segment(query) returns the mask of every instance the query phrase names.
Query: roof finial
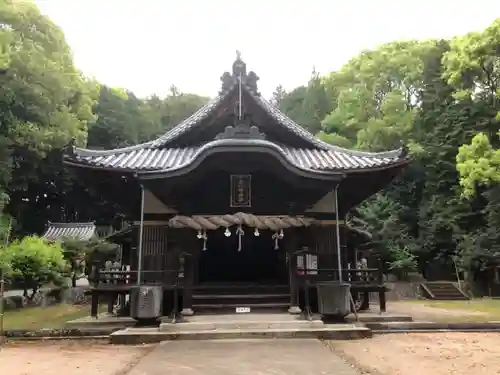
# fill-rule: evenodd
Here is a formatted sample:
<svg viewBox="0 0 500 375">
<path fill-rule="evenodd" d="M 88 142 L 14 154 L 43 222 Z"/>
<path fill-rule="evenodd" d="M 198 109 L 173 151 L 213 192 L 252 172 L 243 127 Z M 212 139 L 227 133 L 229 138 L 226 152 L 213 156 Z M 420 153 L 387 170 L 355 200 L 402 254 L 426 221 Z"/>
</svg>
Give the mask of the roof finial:
<svg viewBox="0 0 500 375">
<path fill-rule="evenodd" d="M 238 49 L 236 52 L 236 59 L 233 64 L 233 77 L 236 78 L 240 76 L 240 75 L 246 77 L 247 74 L 246 69 L 246 65 L 241 58 L 241 53 Z"/>
</svg>

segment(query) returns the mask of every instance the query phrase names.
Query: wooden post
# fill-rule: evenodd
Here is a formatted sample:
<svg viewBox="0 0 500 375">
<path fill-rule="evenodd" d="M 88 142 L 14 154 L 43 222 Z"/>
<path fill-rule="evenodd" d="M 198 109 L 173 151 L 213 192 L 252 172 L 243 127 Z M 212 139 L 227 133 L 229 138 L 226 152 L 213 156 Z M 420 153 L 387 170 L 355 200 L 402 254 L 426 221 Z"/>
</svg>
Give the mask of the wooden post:
<svg viewBox="0 0 500 375">
<path fill-rule="evenodd" d="M 96 290 L 92 290 L 91 293 L 91 317 L 97 318 L 98 316 L 99 296 L 99 294 Z"/>
<path fill-rule="evenodd" d="M 287 246 L 286 250 L 288 255 L 288 271 L 290 291 L 290 305 L 288 311 L 291 314 L 300 314 L 301 310 L 299 306 L 299 293 L 296 273 L 297 257 L 294 253 L 297 249 L 297 234 L 295 231 L 298 229 L 292 229 L 287 237 L 288 237 Z"/>
<path fill-rule="evenodd" d="M 116 298 L 116 296 L 114 293 L 110 293 L 108 296 L 108 301 L 107 312 L 110 316 L 111 315 L 114 313 L 114 302 Z"/>
<path fill-rule="evenodd" d="M 192 284 L 193 286 L 194 268 L 194 264 L 192 256 L 185 258 L 185 270 L 184 285 L 182 299 L 182 307 L 181 314 L 184 316 L 192 316 L 194 313 L 192 306 L 193 300 L 193 291 Z"/>
<path fill-rule="evenodd" d="M 4 291 L 4 287 L 5 281 L 4 277 L 4 272 L 1 267 L 0 270 L 0 345 L 2 345 L 5 339 L 4 336 L 4 308 L 5 304 Z"/>
<path fill-rule="evenodd" d="M 369 309 L 370 297 L 370 292 L 366 292 L 366 291 L 362 293 L 362 302 L 360 308 L 360 310 L 367 310 Z M 385 297 L 385 292 L 384 295 Z"/>
<path fill-rule="evenodd" d="M 385 289 L 381 289 L 380 291 L 379 289 L 379 301 L 380 313 L 385 313 L 386 311 L 386 294 Z"/>
<path fill-rule="evenodd" d="M 184 239 L 186 244 L 187 244 L 187 248 L 185 254 L 181 256 L 184 257 L 184 273 L 182 295 L 182 306 L 181 315 L 186 316 L 192 316 L 194 313 L 192 306 L 193 302 L 193 292 L 194 270 L 194 263 L 197 251 L 196 247 L 197 241 L 194 231 L 189 231 L 184 234 L 188 237 Z"/>
<path fill-rule="evenodd" d="M 383 262 L 381 256 L 379 259 L 379 265 L 378 282 L 379 290 L 379 301 L 380 313 L 385 313 L 386 311 L 386 293 L 384 285 L 383 274 Z"/>
</svg>

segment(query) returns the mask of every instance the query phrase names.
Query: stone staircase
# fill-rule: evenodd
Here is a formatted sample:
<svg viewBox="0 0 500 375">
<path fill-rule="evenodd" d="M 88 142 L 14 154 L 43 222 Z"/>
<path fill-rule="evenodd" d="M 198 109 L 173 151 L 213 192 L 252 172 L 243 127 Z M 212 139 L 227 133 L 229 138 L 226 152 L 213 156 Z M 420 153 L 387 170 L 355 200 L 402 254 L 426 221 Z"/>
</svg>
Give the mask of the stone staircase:
<svg viewBox="0 0 500 375">
<path fill-rule="evenodd" d="M 222 313 L 235 312 L 237 307 L 249 307 L 253 313 L 261 311 L 268 312 L 272 311 L 276 312 L 288 310 L 290 298 L 290 293 L 288 285 L 275 285 L 229 284 L 227 285 L 208 285 L 196 287 L 193 294 L 193 309 L 197 314 L 210 313 Z"/>
<path fill-rule="evenodd" d="M 453 282 L 445 281 L 437 281 L 433 282 L 426 282 L 421 284 L 422 289 L 424 293 L 423 294 L 426 298 L 434 300 L 468 300 L 469 298 L 466 294 L 459 289 Z"/>
</svg>

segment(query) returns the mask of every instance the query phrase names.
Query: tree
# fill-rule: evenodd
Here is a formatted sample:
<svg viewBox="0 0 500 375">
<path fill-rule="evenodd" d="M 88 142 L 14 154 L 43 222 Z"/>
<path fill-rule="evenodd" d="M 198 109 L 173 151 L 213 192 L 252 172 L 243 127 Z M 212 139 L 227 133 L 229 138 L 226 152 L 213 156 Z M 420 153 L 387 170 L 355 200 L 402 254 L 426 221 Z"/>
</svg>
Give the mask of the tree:
<svg viewBox="0 0 500 375">
<path fill-rule="evenodd" d="M 63 250 L 59 244 L 50 244 L 40 237 L 32 236 L 27 236 L 21 240 L 17 240 L 7 246 L 3 251 L 4 262 L 10 264 L 10 269 L 7 275 L 14 279 L 23 288 L 23 294 L 28 300 L 32 300 L 38 290 L 44 285 L 51 283 L 60 284 L 62 281 L 62 275 L 66 269 L 66 263 L 63 256 Z"/>
<path fill-rule="evenodd" d="M 301 115 L 300 124 L 306 129 L 313 134 L 317 134 L 321 129 L 321 122 L 332 109 L 332 98 L 328 97 L 328 92 L 323 83 L 321 78 L 317 72 L 313 70 L 311 77 L 306 88 L 307 90 L 301 108 Z"/>
<path fill-rule="evenodd" d="M 87 241 L 82 241 L 69 238 L 62 239 L 61 245 L 64 250 L 64 257 L 69 264 L 71 281 L 73 287 L 76 287 L 76 283 L 78 279 L 84 276 L 84 267 L 100 257 L 106 257 L 116 251 L 118 247 L 117 245 L 95 237 Z"/>
<path fill-rule="evenodd" d="M 44 168 L 44 160 L 49 152 L 66 144 L 74 137 L 79 145 L 85 144 L 87 136 L 87 124 L 94 119 L 92 107 L 97 94 L 97 83 L 87 79 L 74 67 L 70 50 L 60 29 L 45 16 L 41 15 L 35 4 L 29 1 L 4 0 L 0 4 L 0 17 L 2 24 L 0 38 L 8 41 L 10 47 L 8 57 L 8 72 L 0 77 L 0 192 L 7 193 L 10 199 L 6 209 L 9 214 L 19 219 L 21 208 L 28 206 L 40 208 L 49 206 L 43 201 L 48 198 L 49 202 L 54 196 L 45 197 L 43 188 L 51 185 L 54 179 L 39 171 Z M 31 219 L 39 216 L 43 221 L 44 215 L 33 215 L 33 211 L 25 217 Z M 17 220 L 19 226 L 24 226 L 24 220 Z M 37 180 L 41 174 L 45 178 Z"/>
<path fill-rule="evenodd" d="M 456 158 L 457 164 L 457 169 L 460 175 L 460 184 L 463 189 L 463 195 L 466 197 L 472 197 L 476 192 L 477 185 L 487 185 L 500 183 L 500 150 L 496 149 L 492 147 L 488 138 L 484 133 L 478 133 L 472 140 L 471 144 L 465 144 L 460 147 Z"/>
<path fill-rule="evenodd" d="M 285 90 L 281 84 L 279 85 L 278 85 L 272 95 L 271 102 L 273 105 L 279 108 L 281 104 L 281 103 L 286 96 L 287 94 Z"/>
<path fill-rule="evenodd" d="M 478 98 L 485 98 L 496 107 L 500 96 L 500 50 L 498 46 L 500 43 L 500 19 L 499 18 L 483 31 L 468 33 L 468 34 L 454 38 L 451 44 L 451 49 L 446 55 L 444 59 L 444 64 L 446 68 L 444 75 L 450 83 L 456 86 L 456 98 L 463 98 L 471 97 Z"/>
</svg>

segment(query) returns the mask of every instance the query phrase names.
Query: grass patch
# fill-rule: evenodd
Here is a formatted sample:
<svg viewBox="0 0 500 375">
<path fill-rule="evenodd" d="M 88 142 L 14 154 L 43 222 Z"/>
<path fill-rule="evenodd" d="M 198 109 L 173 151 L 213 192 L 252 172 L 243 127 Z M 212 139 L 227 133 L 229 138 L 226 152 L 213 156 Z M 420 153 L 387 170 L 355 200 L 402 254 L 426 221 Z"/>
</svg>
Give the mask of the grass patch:
<svg viewBox="0 0 500 375">
<path fill-rule="evenodd" d="M 488 298 L 477 299 L 462 301 L 445 301 L 423 300 L 405 301 L 405 303 L 422 305 L 427 307 L 453 311 L 462 312 L 464 313 L 460 315 L 448 316 L 445 313 L 439 320 L 445 320 L 449 322 L 482 322 L 490 320 L 500 321 L 500 300 Z"/>
<path fill-rule="evenodd" d="M 456 310 L 462 310 L 474 312 L 478 312 L 488 314 L 500 314 L 500 300 L 487 298 L 476 299 L 463 301 L 445 301 L 423 300 L 419 300 L 411 301 L 411 303 L 418 303 L 427 306 L 436 308 Z"/>
<path fill-rule="evenodd" d="M 8 311 L 4 313 L 4 329 L 29 329 L 52 328 L 61 328 L 67 321 L 80 318 L 85 317 L 90 315 L 90 305 L 81 305 L 60 304 L 46 307 L 34 307 Z"/>
</svg>

